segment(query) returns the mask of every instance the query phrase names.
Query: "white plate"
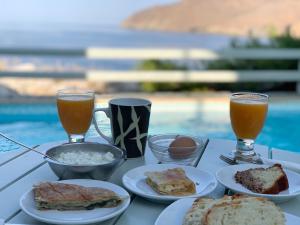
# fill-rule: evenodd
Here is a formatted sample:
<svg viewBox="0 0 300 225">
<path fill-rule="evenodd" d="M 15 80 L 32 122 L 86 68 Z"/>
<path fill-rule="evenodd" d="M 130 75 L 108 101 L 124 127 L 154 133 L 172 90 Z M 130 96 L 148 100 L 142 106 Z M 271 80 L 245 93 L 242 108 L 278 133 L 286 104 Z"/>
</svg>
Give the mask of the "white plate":
<svg viewBox="0 0 300 225">
<path fill-rule="evenodd" d="M 129 171 L 123 176 L 122 180 L 124 185 L 127 189 L 140 196 L 156 201 L 164 202 L 173 201 L 183 198 L 190 197 L 198 197 L 207 195 L 215 189 L 217 185 L 217 181 L 214 176 L 209 173 L 190 166 L 185 166 L 173 164 L 152 164 L 150 165 L 138 167 Z M 188 177 L 196 184 L 196 194 L 187 196 L 179 196 L 161 195 L 156 192 L 146 183 L 146 179 L 145 172 L 154 171 L 161 171 L 173 168 L 177 168 L 175 167 L 179 167 L 183 169 Z"/>
<path fill-rule="evenodd" d="M 126 198 L 122 204 L 116 207 L 112 208 L 96 208 L 92 210 L 72 210 L 68 211 L 48 210 L 37 210 L 35 206 L 33 195 L 33 191 L 31 190 L 27 192 L 21 197 L 20 201 L 20 205 L 23 211 L 27 214 L 42 222 L 58 224 L 73 224 L 71 225 L 80 224 L 85 224 L 103 221 L 109 219 L 118 215 L 124 211 L 128 206 L 130 202 L 130 197 L 127 191 L 120 187 L 114 184 L 107 182 L 95 180 L 81 179 L 76 179 L 72 180 L 68 180 L 58 181 L 61 183 L 75 184 L 84 186 L 89 187 L 96 187 L 105 188 L 113 191 L 122 197 Z"/>
<path fill-rule="evenodd" d="M 183 224 L 183 220 L 187 211 L 191 208 L 195 198 L 184 198 L 186 199 L 181 199 L 173 203 L 163 210 L 157 219 L 155 223 L 155 225 L 164 225 L 168 224 L 177 225 L 181 225 Z M 300 223 L 300 218 L 287 213 L 285 213 L 286 221 L 287 219 L 286 225 L 299 225 Z"/>
<path fill-rule="evenodd" d="M 300 174 L 284 169 L 285 172 L 288 178 L 289 183 L 289 187 L 287 190 L 283 191 L 278 194 L 261 194 L 253 192 L 244 187 L 240 184 L 235 182 L 234 176 L 237 171 L 241 171 L 246 170 L 251 168 L 266 167 L 270 167 L 267 165 L 263 165 L 243 164 L 239 164 L 241 165 L 236 165 L 224 167 L 217 171 L 216 173 L 216 177 L 221 184 L 234 191 L 234 192 L 247 194 L 253 196 L 265 197 L 275 202 L 283 202 L 295 197 L 296 196 L 300 195 Z"/>
</svg>

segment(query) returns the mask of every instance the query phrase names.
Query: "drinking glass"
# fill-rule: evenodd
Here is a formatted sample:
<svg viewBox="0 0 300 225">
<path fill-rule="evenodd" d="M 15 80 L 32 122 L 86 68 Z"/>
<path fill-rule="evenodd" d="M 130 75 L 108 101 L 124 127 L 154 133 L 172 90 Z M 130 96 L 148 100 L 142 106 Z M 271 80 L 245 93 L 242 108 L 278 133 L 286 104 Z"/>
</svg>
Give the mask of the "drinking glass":
<svg viewBox="0 0 300 225">
<path fill-rule="evenodd" d="M 256 153 L 254 149 L 254 142 L 256 138 L 262 129 L 264 124 L 268 109 L 268 95 L 264 94 L 256 93 L 250 93 L 243 92 L 232 94 L 230 100 L 230 113 L 231 125 L 234 132 L 237 138 L 237 142 L 236 149 L 234 152 L 235 158 L 239 159 L 250 160 L 260 159 L 260 155 Z"/>
<path fill-rule="evenodd" d="M 93 91 L 77 89 L 77 88 L 67 89 L 57 91 L 57 107 L 60 120 L 64 128 L 67 133 L 69 138 L 69 142 L 73 143 L 80 142 L 84 142 L 85 135 L 89 128 L 92 120 L 93 115 L 94 103 L 95 95 Z"/>
</svg>

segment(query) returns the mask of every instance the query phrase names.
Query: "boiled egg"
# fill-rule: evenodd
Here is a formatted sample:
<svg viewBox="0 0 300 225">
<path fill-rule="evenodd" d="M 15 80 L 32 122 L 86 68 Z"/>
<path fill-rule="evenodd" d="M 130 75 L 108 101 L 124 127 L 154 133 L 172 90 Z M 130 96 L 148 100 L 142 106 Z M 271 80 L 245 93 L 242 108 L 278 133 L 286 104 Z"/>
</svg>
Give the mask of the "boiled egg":
<svg viewBox="0 0 300 225">
<path fill-rule="evenodd" d="M 187 158 L 191 155 L 193 154 L 196 149 L 197 145 L 195 141 L 190 137 L 186 136 L 182 136 L 178 135 L 170 144 L 168 150 L 169 153 L 172 158 L 177 159 L 182 159 Z"/>
</svg>

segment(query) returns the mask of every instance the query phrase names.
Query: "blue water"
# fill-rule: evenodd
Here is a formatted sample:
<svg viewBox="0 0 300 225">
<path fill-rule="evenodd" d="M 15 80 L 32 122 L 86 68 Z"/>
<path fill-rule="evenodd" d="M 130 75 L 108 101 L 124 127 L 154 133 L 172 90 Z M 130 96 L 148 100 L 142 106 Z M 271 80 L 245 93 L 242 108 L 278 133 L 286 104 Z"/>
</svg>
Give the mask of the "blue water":
<svg viewBox="0 0 300 225">
<path fill-rule="evenodd" d="M 74 49 L 92 47 L 110 47 L 114 48 L 118 47 L 127 48 L 125 47 L 144 48 L 198 48 L 219 49 L 227 47 L 233 37 L 224 35 L 187 33 L 142 31 L 123 29 L 119 27 L 110 26 L 108 27 L 94 27 L 91 29 L 66 30 L 66 29 L 51 30 L 39 29 L 28 29 L 0 28 L 0 48 L 44 48 L 67 49 Z M 129 69 L 135 67 L 137 61 L 129 60 L 89 60 L 79 57 L 72 58 L 64 57 L 53 57 L 13 56 L 0 56 L 0 60 L 8 67 L 12 67 L 21 63 L 28 63 L 33 64 L 38 70 L 49 70 L 49 68 L 72 70 L 95 69 Z"/>
<path fill-rule="evenodd" d="M 149 134 L 166 133 L 175 133 L 188 134 L 213 138 L 223 138 L 235 140 L 234 134 L 231 129 L 228 112 L 225 110 L 204 109 L 199 106 L 194 110 L 177 110 L 190 107 L 187 105 L 174 105 L 162 106 L 153 105 L 149 130 Z M 9 104 L 0 104 L 0 131 L 28 145 L 34 146 L 41 143 L 68 139 L 60 123 L 57 114 L 55 104 L 21 104 L 15 105 Z M 300 121 L 300 102 L 292 102 L 288 103 L 274 103 L 270 104 L 267 120 L 262 132 L 257 139 L 257 143 L 297 152 L 300 152 L 300 129 L 299 125 Z M 108 119 L 100 115 L 99 121 L 106 134 L 109 134 L 109 123 Z M 93 127 L 91 127 L 88 133 L 89 137 L 97 135 Z M 3 146 L 1 150 L 10 150 Z M 169 111 L 164 111 L 165 107 Z"/>
<path fill-rule="evenodd" d="M 28 29 L 0 28 L 0 47 L 10 47 L 53 48 L 61 48 L 65 49 L 93 47 L 143 47 L 200 47 L 198 48 L 204 47 L 212 49 L 217 49 L 226 46 L 233 37 L 228 35 L 192 33 L 164 32 L 144 31 L 125 29 L 115 26 L 94 27 L 91 29 L 84 29 L 80 28 L 72 30 L 68 29 L 47 30 L 43 29 Z"/>
</svg>

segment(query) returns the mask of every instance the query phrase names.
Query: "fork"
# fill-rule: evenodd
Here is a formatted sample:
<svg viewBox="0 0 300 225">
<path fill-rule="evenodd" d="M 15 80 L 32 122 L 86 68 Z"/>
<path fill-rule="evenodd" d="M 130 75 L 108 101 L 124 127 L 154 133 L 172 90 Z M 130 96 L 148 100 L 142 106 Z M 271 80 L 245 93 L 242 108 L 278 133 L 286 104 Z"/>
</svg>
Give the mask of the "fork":
<svg viewBox="0 0 300 225">
<path fill-rule="evenodd" d="M 235 161 L 237 160 L 232 159 L 221 154 L 219 157 L 220 159 L 230 165 L 236 165 L 239 164 Z"/>
<path fill-rule="evenodd" d="M 235 158 L 232 157 L 232 158 L 221 154 L 219 157 L 220 157 L 220 159 L 226 162 L 231 165 L 235 165 L 241 163 L 245 163 L 260 164 L 264 164 L 263 160 L 259 158 L 255 159 L 251 159 L 251 160 Z"/>
<path fill-rule="evenodd" d="M 261 163 L 258 163 L 258 161 L 252 162 L 253 164 L 265 164 L 270 165 L 278 163 L 282 165 L 285 168 L 291 170 L 295 172 L 300 173 L 300 164 L 287 161 L 281 160 L 268 159 L 262 158 L 262 159 Z M 239 164 L 239 161 L 233 158 L 231 158 L 221 154 L 219 157 L 221 160 L 229 164 L 230 165 L 235 165 Z M 251 162 L 247 162 L 250 163 L 252 163 Z"/>
</svg>

